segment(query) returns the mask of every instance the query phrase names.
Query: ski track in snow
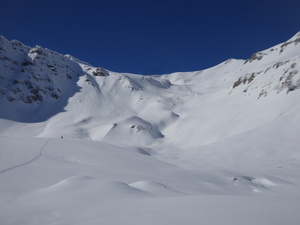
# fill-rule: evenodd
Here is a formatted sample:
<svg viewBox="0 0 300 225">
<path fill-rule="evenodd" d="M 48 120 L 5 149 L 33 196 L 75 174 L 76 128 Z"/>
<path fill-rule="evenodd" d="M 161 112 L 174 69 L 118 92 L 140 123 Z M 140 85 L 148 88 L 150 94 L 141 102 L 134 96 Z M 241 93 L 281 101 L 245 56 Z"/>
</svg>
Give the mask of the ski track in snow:
<svg viewBox="0 0 300 225">
<path fill-rule="evenodd" d="M 54 140 L 55 139 L 51 139 L 47 140 L 43 146 L 42 146 L 38 155 L 32 159 L 24 163 L 14 166 L 11 167 L 3 170 L 1 172 L 0 170 L 0 175 L 8 171 L 24 166 L 29 164 L 33 162 L 42 156 L 45 148 L 49 142 Z"/>
</svg>

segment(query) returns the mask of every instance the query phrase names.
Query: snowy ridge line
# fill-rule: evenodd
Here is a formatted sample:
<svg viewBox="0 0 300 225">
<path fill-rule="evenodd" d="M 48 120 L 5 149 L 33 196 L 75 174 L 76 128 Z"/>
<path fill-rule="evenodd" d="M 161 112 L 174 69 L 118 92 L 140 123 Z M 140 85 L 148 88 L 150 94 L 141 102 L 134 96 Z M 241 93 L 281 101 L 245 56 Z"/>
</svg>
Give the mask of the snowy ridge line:
<svg viewBox="0 0 300 225">
<path fill-rule="evenodd" d="M 36 160 L 43 155 L 43 152 L 45 148 L 49 142 L 54 140 L 55 139 L 50 139 L 46 141 L 45 144 L 41 147 L 40 152 L 37 156 L 30 160 L 24 163 L 14 166 L 11 167 L 3 170 L 1 172 L 0 170 L 0 174 L 2 174 L 8 171 L 24 166 L 29 164 Z"/>
</svg>

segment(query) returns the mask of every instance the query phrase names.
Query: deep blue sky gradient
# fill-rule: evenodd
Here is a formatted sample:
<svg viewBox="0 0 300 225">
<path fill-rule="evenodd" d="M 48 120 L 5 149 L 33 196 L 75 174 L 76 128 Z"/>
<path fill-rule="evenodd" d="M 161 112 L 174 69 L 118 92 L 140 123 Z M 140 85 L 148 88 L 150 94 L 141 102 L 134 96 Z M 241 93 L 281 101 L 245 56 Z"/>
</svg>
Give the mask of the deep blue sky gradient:
<svg viewBox="0 0 300 225">
<path fill-rule="evenodd" d="M 87 0 L 83 1 L 69 0 L 54 0 L 50 1 L 38 0 L 9 1 L 3 0 L 0 5 L 0 34 L 11 40 L 16 39 L 30 46 L 40 45 L 63 54 L 70 54 L 95 66 L 103 67 L 116 72 L 126 72 L 140 74 L 161 74 L 182 71 L 192 71 L 206 69 L 230 58 L 247 59 L 251 54 L 287 40 L 300 30 L 300 0 L 253 0 L 249 1 L 219 0 L 199 1 L 183 0 L 142 0 L 122 1 L 118 0 L 102 1 Z"/>
</svg>

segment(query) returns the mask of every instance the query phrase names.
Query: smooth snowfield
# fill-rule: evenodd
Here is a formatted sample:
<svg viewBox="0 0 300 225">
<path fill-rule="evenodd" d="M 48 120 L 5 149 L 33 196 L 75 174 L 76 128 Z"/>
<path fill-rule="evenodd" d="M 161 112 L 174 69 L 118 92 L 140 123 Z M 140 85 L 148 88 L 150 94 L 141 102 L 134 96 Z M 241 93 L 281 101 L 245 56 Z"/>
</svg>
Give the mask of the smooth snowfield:
<svg viewBox="0 0 300 225">
<path fill-rule="evenodd" d="M 1 150 L 1 170 L 0 174 L 1 188 L 1 208 L 0 217 L 3 224 L 155 224 L 228 224 L 296 224 L 299 219 L 298 210 L 300 206 L 298 172 L 288 177 L 282 176 L 282 171 L 292 169 L 293 163 L 284 162 L 284 168 L 276 168 L 277 162 L 273 162 L 274 169 L 267 174 L 263 174 L 257 169 L 253 168 L 251 176 L 238 170 L 227 171 L 227 167 L 215 169 L 203 164 L 199 166 L 197 172 L 160 161 L 153 157 L 141 153 L 131 148 L 122 148 L 109 144 L 80 140 L 56 139 L 14 138 L 1 137 L 2 146 L 10 146 L 10 153 L 19 157 L 14 159 Z M 234 153 L 232 161 L 238 160 Z"/>
<path fill-rule="evenodd" d="M 206 70 L 157 76 L 145 76 L 115 73 L 101 68 L 96 68 L 69 55 L 64 56 L 39 46 L 31 48 L 16 41 L 10 42 L 0 35 L 0 206 L 0 225 L 37 225 L 44 224 L 77 225 L 122 224 L 139 225 L 226 224 L 298 225 L 300 220 L 300 101 L 300 32 L 286 42 L 255 54 L 248 60 L 229 60 Z"/>
</svg>

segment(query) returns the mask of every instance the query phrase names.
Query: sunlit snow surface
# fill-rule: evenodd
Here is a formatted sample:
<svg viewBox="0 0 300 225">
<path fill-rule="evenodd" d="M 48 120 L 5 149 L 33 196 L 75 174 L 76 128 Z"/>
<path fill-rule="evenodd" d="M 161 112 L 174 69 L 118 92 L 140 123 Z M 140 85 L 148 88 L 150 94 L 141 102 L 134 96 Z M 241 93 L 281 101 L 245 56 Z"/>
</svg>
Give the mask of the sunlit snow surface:
<svg viewBox="0 0 300 225">
<path fill-rule="evenodd" d="M 10 42 L 1 36 L 0 85 L 0 225 L 21 224 L 35 225 L 46 224 L 77 225 L 158 224 L 169 225 L 196 224 L 215 225 L 250 224 L 283 224 L 298 225 L 300 220 L 300 102 L 300 32 L 291 39 L 284 43 L 256 54 L 248 61 L 232 59 L 206 70 L 186 73 L 177 73 L 160 76 L 142 76 L 130 74 L 120 74 L 95 68 L 70 56 L 64 56 L 40 47 L 31 48 L 15 42 Z M 46 73 L 51 81 L 43 78 Z M 34 101 L 25 103 L 30 99 Z"/>
</svg>

